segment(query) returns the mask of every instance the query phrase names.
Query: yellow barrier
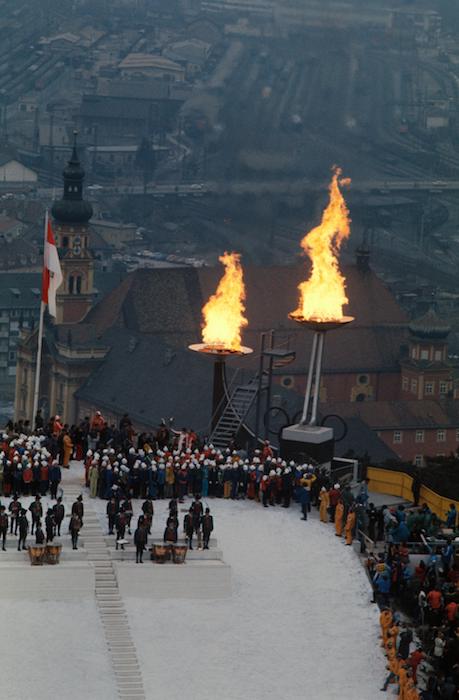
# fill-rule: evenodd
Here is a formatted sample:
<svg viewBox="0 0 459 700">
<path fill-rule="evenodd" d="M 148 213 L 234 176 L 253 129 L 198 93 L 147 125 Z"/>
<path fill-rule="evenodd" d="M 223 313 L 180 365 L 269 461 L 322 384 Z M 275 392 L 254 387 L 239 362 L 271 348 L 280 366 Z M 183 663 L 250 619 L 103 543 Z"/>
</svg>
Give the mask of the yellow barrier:
<svg viewBox="0 0 459 700">
<path fill-rule="evenodd" d="M 406 473 L 373 467 L 368 467 L 367 472 L 367 477 L 369 480 L 369 490 L 379 493 L 396 496 L 400 497 L 408 501 L 413 501 L 412 488 L 413 478 Z M 424 486 L 421 486 L 420 493 L 419 504 L 426 503 L 429 507 L 441 520 L 445 520 L 446 514 L 452 502 L 459 511 L 459 502 L 443 497 Z"/>
</svg>

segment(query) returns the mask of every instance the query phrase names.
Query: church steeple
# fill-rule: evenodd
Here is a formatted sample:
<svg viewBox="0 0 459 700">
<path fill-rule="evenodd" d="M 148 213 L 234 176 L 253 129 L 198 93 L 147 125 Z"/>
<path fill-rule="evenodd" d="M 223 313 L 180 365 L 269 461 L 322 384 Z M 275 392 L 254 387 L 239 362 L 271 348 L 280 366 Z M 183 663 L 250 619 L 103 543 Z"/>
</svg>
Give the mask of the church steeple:
<svg viewBox="0 0 459 700">
<path fill-rule="evenodd" d="M 85 174 L 78 155 L 76 135 L 75 131 L 71 156 L 63 172 L 64 185 L 62 198 L 54 202 L 51 210 L 63 275 L 63 282 L 57 293 L 57 323 L 76 323 L 83 319 L 91 307 L 94 295 L 93 283 L 94 271 L 94 262 L 89 246 L 89 224 L 93 211 L 91 204 L 83 199 L 83 186 Z"/>
<path fill-rule="evenodd" d="M 77 149 L 77 132 L 74 130 L 74 139 L 71 157 L 63 171 L 64 188 L 62 198 L 54 202 L 52 209 L 52 215 L 55 220 L 59 222 L 84 224 L 88 222 L 92 216 L 93 212 L 91 204 L 83 199 L 83 184 L 85 176 L 85 172 L 80 162 Z"/>
</svg>

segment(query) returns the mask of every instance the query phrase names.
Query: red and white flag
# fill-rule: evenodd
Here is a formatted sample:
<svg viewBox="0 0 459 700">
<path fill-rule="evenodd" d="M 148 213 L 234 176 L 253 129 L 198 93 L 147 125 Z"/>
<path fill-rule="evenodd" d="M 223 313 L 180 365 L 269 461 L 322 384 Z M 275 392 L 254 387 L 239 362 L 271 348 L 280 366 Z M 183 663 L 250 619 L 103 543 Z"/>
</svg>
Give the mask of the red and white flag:
<svg viewBox="0 0 459 700">
<path fill-rule="evenodd" d="M 62 283 L 63 279 L 58 253 L 50 221 L 48 215 L 46 215 L 45 226 L 44 261 L 42 280 L 42 302 L 48 306 L 49 315 L 56 317 L 56 292 Z"/>
</svg>

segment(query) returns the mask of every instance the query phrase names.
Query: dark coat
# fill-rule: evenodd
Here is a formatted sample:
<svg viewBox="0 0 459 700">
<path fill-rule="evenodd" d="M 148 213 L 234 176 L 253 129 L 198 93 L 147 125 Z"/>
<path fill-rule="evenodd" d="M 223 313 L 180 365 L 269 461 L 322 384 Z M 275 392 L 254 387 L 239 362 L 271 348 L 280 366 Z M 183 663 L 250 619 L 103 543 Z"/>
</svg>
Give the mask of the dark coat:
<svg viewBox="0 0 459 700">
<path fill-rule="evenodd" d="M 213 516 L 209 515 L 204 515 L 201 520 L 202 531 L 203 531 L 204 536 L 208 535 L 212 532 L 214 527 L 213 522 Z"/>
<path fill-rule="evenodd" d="M 135 531 L 134 536 L 134 542 L 137 547 L 145 546 L 147 542 L 147 532 L 146 528 L 142 527 L 138 527 Z"/>
</svg>

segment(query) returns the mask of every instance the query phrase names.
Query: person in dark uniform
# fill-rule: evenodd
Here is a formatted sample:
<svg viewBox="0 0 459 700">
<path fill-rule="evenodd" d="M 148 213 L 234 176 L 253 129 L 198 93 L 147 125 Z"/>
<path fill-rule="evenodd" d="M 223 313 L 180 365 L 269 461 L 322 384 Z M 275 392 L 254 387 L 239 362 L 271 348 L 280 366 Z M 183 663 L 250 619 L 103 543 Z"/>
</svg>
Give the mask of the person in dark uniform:
<svg viewBox="0 0 459 700">
<path fill-rule="evenodd" d="M 106 512 L 108 520 L 108 534 L 113 536 L 114 530 L 115 522 L 118 510 L 117 504 L 115 498 L 113 497 L 107 502 Z"/>
<path fill-rule="evenodd" d="M 53 511 L 55 526 L 55 534 L 59 537 L 61 534 L 61 525 L 64 519 L 65 513 L 65 508 L 62 502 L 62 497 L 59 497 L 56 504 L 53 507 Z"/>
<path fill-rule="evenodd" d="M 189 511 L 185 516 L 184 521 L 184 531 L 189 543 L 189 549 L 191 550 L 193 549 L 192 542 L 194 531 L 194 523 L 193 508 L 194 507 L 190 506 Z"/>
<path fill-rule="evenodd" d="M 148 496 L 144 502 L 141 509 L 145 517 L 145 521 L 148 532 L 148 534 L 151 534 L 152 520 L 153 520 L 154 510 L 153 502 L 151 496 Z"/>
<path fill-rule="evenodd" d="M 369 506 L 366 512 L 368 520 L 368 535 L 371 540 L 376 541 L 376 528 L 378 521 L 378 511 L 373 503 L 369 503 Z"/>
<path fill-rule="evenodd" d="M 136 563 L 143 563 L 143 553 L 147 543 L 147 529 L 144 521 L 139 522 L 138 526 L 134 534 L 134 543 L 136 547 Z"/>
<path fill-rule="evenodd" d="M 121 511 L 125 514 L 126 518 L 126 526 L 128 529 L 128 533 L 131 534 L 131 521 L 133 514 L 133 508 L 132 504 L 131 499 L 127 497 L 121 504 Z"/>
<path fill-rule="evenodd" d="M 36 521 L 35 526 L 35 544 L 41 545 L 44 544 L 45 540 L 45 536 L 41 525 L 41 521 L 40 519 Z"/>
<path fill-rule="evenodd" d="M 79 495 L 76 500 L 72 505 L 71 513 L 72 515 L 76 515 L 79 517 L 80 521 L 80 529 L 83 525 L 84 509 L 83 499 L 82 495 Z"/>
<path fill-rule="evenodd" d="M 415 470 L 412 481 L 412 487 L 413 503 L 416 508 L 419 504 L 420 492 L 422 484 L 421 479 L 419 473 Z"/>
<path fill-rule="evenodd" d="M 18 527 L 20 512 L 22 507 L 17 494 L 14 494 L 13 499 L 9 505 L 9 510 L 11 515 L 10 526 L 10 534 L 13 534 L 13 524 L 14 526 L 14 534 L 17 535 L 18 531 Z"/>
<path fill-rule="evenodd" d="M 126 528 L 126 516 L 125 512 L 121 510 L 121 511 L 117 513 L 115 521 L 116 531 L 116 549 L 118 549 L 118 540 L 124 540 Z M 124 550 L 124 544 L 121 544 L 121 549 Z"/>
<path fill-rule="evenodd" d="M 168 519 L 167 525 L 164 532 L 163 539 L 164 543 L 177 543 L 178 535 L 177 531 L 178 527 L 175 523 L 174 516 L 170 516 Z"/>
<path fill-rule="evenodd" d="M 8 515 L 6 511 L 5 506 L 0 506 L 0 537 L 2 541 L 2 550 L 6 552 L 6 538 L 8 530 Z"/>
<path fill-rule="evenodd" d="M 80 530 L 82 526 L 82 522 L 80 517 L 77 512 L 73 512 L 70 519 L 69 527 L 69 531 L 71 535 L 72 541 L 72 548 L 77 551 L 78 548 L 78 539 Z"/>
<path fill-rule="evenodd" d="M 53 510 L 52 508 L 48 508 L 46 517 L 45 518 L 46 542 L 52 542 L 54 538 L 55 528 L 55 523 Z"/>
<path fill-rule="evenodd" d="M 213 518 L 210 514 L 210 509 L 207 507 L 204 514 L 201 519 L 201 523 L 203 538 L 204 549 L 209 549 L 209 543 L 210 537 L 214 527 L 213 522 Z"/>
<path fill-rule="evenodd" d="M 27 513 L 25 509 L 21 508 L 18 520 L 19 539 L 18 542 L 18 551 L 20 551 L 22 546 L 23 551 L 27 549 L 26 544 L 26 540 L 29 528 L 29 524 L 27 518 Z"/>
<path fill-rule="evenodd" d="M 31 535 L 35 534 L 34 533 L 34 528 L 36 527 L 36 523 L 42 518 L 43 514 L 43 508 L 41 502 L 40 496 L 37 495 L 34 500 L 29 507 L 29 511 L 31 512 L 32 523 L 31 530 Z"/>
<path fill-rule="evenodd" d="M 196 495 L 194 500 L 192 504 L 193 520 L 194 531 L 196 534 L 198 541 L 198 549 L 202 549 L 202 545 L 201 520 L 204 511 L 200 495 Z"/>
</svg>

